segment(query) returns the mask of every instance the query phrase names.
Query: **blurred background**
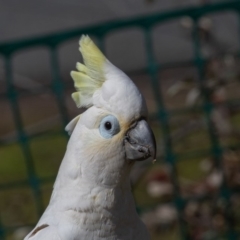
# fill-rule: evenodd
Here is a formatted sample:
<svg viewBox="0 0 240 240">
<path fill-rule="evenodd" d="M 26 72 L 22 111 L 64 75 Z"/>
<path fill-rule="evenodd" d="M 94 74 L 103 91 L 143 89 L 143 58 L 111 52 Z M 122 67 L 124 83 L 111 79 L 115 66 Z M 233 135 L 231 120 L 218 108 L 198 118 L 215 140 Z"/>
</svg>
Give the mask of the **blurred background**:
<svg viewBox="0 0 240 240">
<path fill-rule="evenodd" d="M 146 162 L 136 164 L 132 174 L 132 184 L 138 212 L 150 231 L 153 239 L 170 240 L 186 239 L 195 240 L 203 240 L 240 239 L 240 80 L 239 59 L 240 1 L 194 0 L 121 0 L 107 1 L 53 0 L 49 1 L 9 0 L 0 2 L 0 73 L 0 240 L 20 240 L 31 230 L 38 220 L 48 203 L 57 172 L 66 148 L 68 137 L 64 130 L 65 125 L 82 110 L 77 109 L 70 96 L 74 89 L 69 72 L 75 69 L 76 61 L 82 61 L 78 48 L 78 40 L 82 34 L 89 34 L 111 61 L 130 76 L 146 98 L 150 116 L 150 122 L 157 139 L 158 153 L 156 163 Z"/>
</svg>

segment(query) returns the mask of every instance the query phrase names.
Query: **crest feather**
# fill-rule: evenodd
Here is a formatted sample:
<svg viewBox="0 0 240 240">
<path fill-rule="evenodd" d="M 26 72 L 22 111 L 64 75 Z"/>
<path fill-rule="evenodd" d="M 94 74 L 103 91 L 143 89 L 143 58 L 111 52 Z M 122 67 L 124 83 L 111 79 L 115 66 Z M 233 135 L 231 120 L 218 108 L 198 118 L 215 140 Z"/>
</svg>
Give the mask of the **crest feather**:
<svg viewBox="0 0 240 240">
<path fill-rule="evenodd" d="M 72 93 L 72 97 L 78 107 L 88 107 L 92 105 L 92 97 L 95 91 L 100 88 L 105 80 L 104 72 L 103 68 L 104 64 L 107 60 L 103 54 L 88 36 L 83 35 L 79 42 L 80 47 L 79 49 L 82 54 L 83 58 L 84 64 L 79 63 L 75 64 L 78 71 L 71 71 L 71 76 L 74 81 L 74 85 L 77 91 L 78 92 Z"/>
</svg>

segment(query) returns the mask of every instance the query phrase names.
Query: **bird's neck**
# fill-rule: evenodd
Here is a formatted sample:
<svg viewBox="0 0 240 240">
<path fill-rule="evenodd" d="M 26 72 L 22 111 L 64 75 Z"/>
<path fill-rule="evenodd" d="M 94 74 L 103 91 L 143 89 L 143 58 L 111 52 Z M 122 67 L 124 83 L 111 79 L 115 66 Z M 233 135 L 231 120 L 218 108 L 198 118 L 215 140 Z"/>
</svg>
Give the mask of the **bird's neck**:
<svg viewBox="0 0 240 240">
<path fill-rule="evenodd" d="M 132 226 L 141 226 L 141 224 L 137 214 L 132 194 L 129 187 L 124 188 L 118 186 L 113 188 L 85 185 L 84 182 L 77 188 L 73 188 L 71 187 L 60 193 L 55 189 L 53 193 L 52 204 L 50 202 L 50 216 L 52 211 L 54 212 L 55 222 L 57 222 L 60 229 L 62 228 L 66 230 L 62 234 L 62 239 L 68 239 L 68 236 L 65 236 L 66 232 L 69 232 L 77 238 L 75 239 L 79 239 L 79 236 L 87 236 L 82 239 L 99 239 L 99 234 L 110 236 L 104 239 L 119 239 L 119 236 L 123 235 L 121 229 L 124 229 L 126 236 L 132 233 Z M 138 237 L 133 239 L 139 239 Z"/>
<path fill-rule="evenodd" d="M 75 151 L 67 151 L 60 168 L 54 187 L 50 203 L 50 205 L 54 205 L 54 208 L 60 211 L 65 211 L 69 209 L 74 209 L 79 212 L 90 211 L 97 211 L 101 212 L 106 210 L 108 212 L 120 211 L 125 213 L 131 209 L 135 211 L 135 206 L 131 190 L 130 180 L 129 176 L 131 168 L 130 164 L 123 164 L 118 172 L 110 167 L 112 166 L 104 166 L 104 172 L 96 176 L 94 171 L 90 172 L 90 170 L 83 169 L 76 156 L 70 154 Z M 98 181 L 97 179 L 103 179 L 102 181 Z M 108 177 L 107 181 L 104 180 Z"/>
<path fill-rule="evenodd" d="M 83 181 L 79 183 L 67 186 L 61 189 L 55 188 L 52 195 L 51 202 L 54 203 L 54 208 L 61 212 L 67 212 L 74 218 L 81 218 L 85 214 L 98 213 L 105 217 L 114 224 L 119 221 L 129 221 L 125 218 L 130 214 L 135 217 L 136 215 L 135 205 L 129 181 L 124 184 L 113 187 L 103 186 L 97 186 Z M 118 217 L 116 220 L 116 215 Z"/>
<path fill-rule="evenodd" d="M 71 231 L 76 230 L 73 234 L 77 236 L 81 232 L 85 232 L 89 234 L 89 226 L 96 226 L 96 229 L 101 229 L 103 224 L 107 225 L 103 229 L 107 229 L 117 236 L 116 230 L 116 226 L 119 226 L 125 229 L 140 221 L 137 215 L 134 201 L 130 186 L 129 173 L 125 172 L 121 177 L 121 181 L 117 181 L 113 184 L 103 184 L 102 182 L 98 183 L 95 181 L 89 181 L 89 177 L 87 180 L 80 174 L 79 176 L 79 168 L 74 171 L 66 171 L 69 164 L 65 164 L 65 161 L 63 161 L 57 178 L 55 184 L 48 210 L 48 215 L 52 215 L 54 211 L 54 221 L 58 222 L 59 226 L 71 226 Z M 123 233 L 119 232 L 120 236 Z M 97 234 L 94 231 L 93 234 Z"/>
</svg>

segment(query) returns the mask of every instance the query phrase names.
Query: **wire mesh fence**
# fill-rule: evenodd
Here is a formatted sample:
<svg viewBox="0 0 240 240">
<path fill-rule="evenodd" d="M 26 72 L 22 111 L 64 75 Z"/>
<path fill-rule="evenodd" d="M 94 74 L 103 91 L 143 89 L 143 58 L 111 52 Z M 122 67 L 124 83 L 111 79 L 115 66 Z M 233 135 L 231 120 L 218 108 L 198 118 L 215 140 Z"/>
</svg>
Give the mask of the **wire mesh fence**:
<svg viewBox="0 0 240 240">
<path fill-rule="evenodd" d="M 182 197 L 179 184 L 177 168 L 176 166 L 179 161 L 196 156 L 211 156 L 218 169 L 223 169 L 223 154 L 226 149 L 238 149 L 240 144 L 236 144 L 229 146 L 223 146 L 219 141 L 219 137 L 212 116 L 215 109 L 223 103 L 219 103 L 213 102 L 211 92 L 206 83 L 205 75 L 207 63 L 210 61 L 204 57 L 201 50 L 201 40 L 199 28 L 197 23 L 200 18 L 208 14 L 226 11 L 231 11 L 235 13 L 239 16 L 240 12 L 240 2 L 234 1 L 208 5 L 202 7 L 185 9 L 127 20 L 120 21 L 89 27 L 52 35 L 19 41 L 0 44 L 0 53 L 4 63 L 4 67 L 6 84 L 6 92 L 1 93 L 0 100 L 7 100 L 11 110 L 12 117 L 16 131 L 16 135 L 9 141 L 5 139 L 0 142 L 1 147 L 17 143 L 20 144 L 21 151 L 20 155 L 24 159 L 24 163 L 26 167 L 27 179 L 1 183 L 0 186 L 0 193 L 9 190 L 14 190 L 27 187 L 31 189 L 31 195 L 35 205 L 32 210 L 35 211 L 36 219 L 40 217 L 45 207 L 42 185 L 54 182 L 55 175 L 44 177 L 40 177 L 37 171 L 31 146 L 33 140 L 50 135 L 61 135 L 67 138 L 64 128 L 70 120 L 66 105 L 65 92 L 69 87 L 61 78 L 58 51 L 58 47 L 65 42 L 69 40 L 80 36 L 83 34 L 89 34 L 97 39 L 99 47 L 104 49 L 105 38 L 109 33 L 118 31 L 122 29 L 130 29 L 134 27 L 140 29 L 144 36 L 144 43 L 147 59 L 147 67 L 146 72 L 150 78 L 149 86 L 151 86 L 157 108 L 150 118 L 160 124 L 163 149 L 163 155 L 160 157 L 171 166 L 171 179 L 174 189 L 172 201 L 176 208 L 180 230 L 181 239 L 190 239 L 186 222 L 184 215 L 184 209 L 187 203 L 192 200 L 199 200 L 211 198 L 210 194 L 199 197 Z M 191 34 L 194 48 L 194 59 L 190 62 L 178 62 L 177 66 L 189 64 L 194 66 L 197 70 L 197 85 L 203 100 L 200 105 L 192 107 L 183 108 L 179 110 L 170 110 L 165 104 L 161 87 L 160 73 L 172 64 L 162 65 L 157 62 L 153 49 L 152 30 L 156 25 L 187 16 L 193 20 L 193 26 Z M 43 47 L 48 49 L 50 55 L 51 73 L 52 79 L 49 94 L 54 95 L 62 125 L 55 132 L 44 131 L 40 134 L 35 134 L 27 131 L 24 125 L 18 99 L 23 95 L 33 94 L 37 95 L 42 93 L 45 89 L 32 93 L 19 91 L 14 83 L 13 68 L 13 57 L 16 52 L 24 51 L 30 48 Z M 198 113 L 203 114 L 207 128 L 207 138 L 210 144 L 210 148 L 184 154 L 176 152 L 172 138 L 170 123 L 170 119 L 183 113 L 193 114 Z M 224 239 L 238 239 L 239 235 L 238 228 L 232 218 L 233 207 L 230 200 L 232 195 L 239 190 L 228 186 L 227 179 L 224 178 L 219 191 L 214 197 L 213 206 L 216 199 L 220 198 L 224 200 L 224 210 L 223 214 L 226 219 L 226 230 L 224 234 Z M 0 239 L 8 239 L 10 233 L 23 225 L 15 225 L 6 224 L 4 220 L 4 214 L 1 214 L 0 225 Z M 224 101 L 224 105 L 227 107 L 240 104 L 240 100 Z M 26 223 L 25 225 L 30 225 L 34 223 Z M 240 53 L 233 53 L 237 56 Z"/>
</svg>

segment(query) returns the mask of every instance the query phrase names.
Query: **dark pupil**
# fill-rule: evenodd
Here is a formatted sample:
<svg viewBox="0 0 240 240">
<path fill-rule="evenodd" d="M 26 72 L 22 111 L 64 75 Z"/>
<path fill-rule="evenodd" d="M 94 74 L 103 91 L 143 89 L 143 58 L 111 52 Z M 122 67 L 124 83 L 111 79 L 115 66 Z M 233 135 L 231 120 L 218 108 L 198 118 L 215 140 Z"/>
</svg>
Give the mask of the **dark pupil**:
<svg viewBox="0 0 240 240">
<path fill-rule="evenodd" d="M 108 120 L 105 124 L 105 128 L 108 130 L 110 130 L 112 127 L 112 125 Z"/>
</svg>

